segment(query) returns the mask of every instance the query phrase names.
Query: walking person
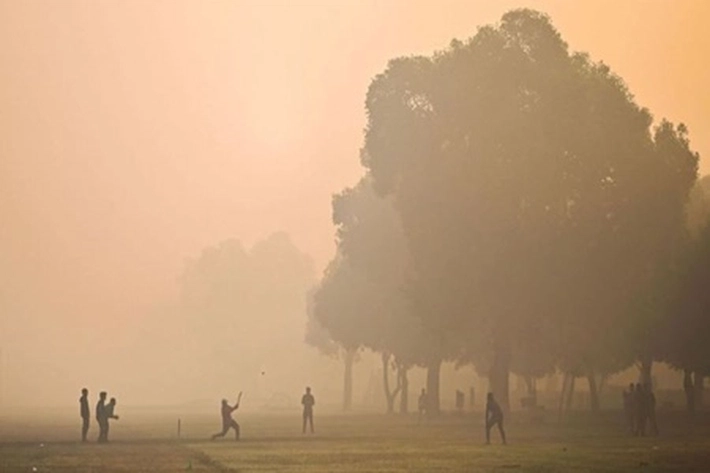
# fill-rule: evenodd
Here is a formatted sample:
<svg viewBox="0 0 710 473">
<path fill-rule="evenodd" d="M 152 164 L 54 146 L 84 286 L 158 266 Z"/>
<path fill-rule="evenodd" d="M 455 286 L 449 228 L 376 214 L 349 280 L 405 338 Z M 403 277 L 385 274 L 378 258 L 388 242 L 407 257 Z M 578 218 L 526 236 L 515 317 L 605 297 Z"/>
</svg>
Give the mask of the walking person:
<svg viewBox="0 0 710 473">
<path fill-rule="evenodd" d="M 303 406 L 303 424 L 302 433 L 305 434 L 306 432 L 307 421 L 310 425 L 310 431 L 312 435 L 314 433 L 313 420 L 313 406 L 315 405 L 315 401 L 314 397 L 311 393 L 311 388 L 306 386 L 306 391 L 302 398 L 301 403 Z"/>
<path fill-rule="evenodd" d="M 486 437 L 486 444 L 490 444 L 490 430 L 497 424 L 501 436 L 502 442 L 505 446 L 507 443 L 503 423 L 503 413 L 501 408 L 497 402 L 495 401 L 493 393 L 488 392 L 487 398 L 485 415 Z"/>
<path fill-rule="evenodd" d="M 212 435 L 211 439 L 214 440 L 219 437 L 224 437 L 231 428 L 235 429 L 235 440 L 240 440 L 240 426 L 232 417 L 232 412 L 238 409 L 242 394 L 240 391 L 237 401 L 233 407 L 229 405 L 227 399 L 223 399 L 221 405 L 222 431 Z"/>
<path fill-rule="evenodd" d="M 82 442 L 86 442 L 90 423 L 90 411 L 88 397 L 88 389 L 83 388 L 81 392 L 82 394 L 79 400 L 80 406 L 80 415 L 82 419 Z"/>
<path fill-rule="evenodd" d="M 100 392 L 99 396 L 99 400 L 96 406 L 96 419 L 98 423 L 99 427 L 99 431 L 98 442 L 103 443 L 107 440 L 105 439 L 107 423 L 106 414 L 106 402 L 107 392 Z"/>
</svg>

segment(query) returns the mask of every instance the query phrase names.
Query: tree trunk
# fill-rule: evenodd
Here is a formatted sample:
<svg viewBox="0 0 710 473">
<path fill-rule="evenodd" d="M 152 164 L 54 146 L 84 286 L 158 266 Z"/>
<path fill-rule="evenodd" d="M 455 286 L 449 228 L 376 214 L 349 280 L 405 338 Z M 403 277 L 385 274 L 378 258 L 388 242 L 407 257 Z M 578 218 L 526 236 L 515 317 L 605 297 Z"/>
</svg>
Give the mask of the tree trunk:
<svg viewBox="0 0 710 473">
<path fill-rule="evenodd" d="M 607 382 L 609 378 L 609 375 L 605 374 L 601 375 L 599 380 L 598 387 L 598 392 L 600 396 L 604 391 L 605 387 L 607 386 Z"/>
<path fill-rule="evenodd" d="M 536 384 L 536 380 L 537 379 L 532 376 L 523 376 L 523 380 L 524 380 L 526 386 L 527 396 L 533 399 L 536 399 L 537 395 Z"/>
<path fill-rule="evenodd" d="M 593 371 L 590 371 L 587 376 L 589 386 L 590 398 L 590 408 L 592 412 L 599 412 L 600 408 L 598 388 L 596 378 Z"/>
<path fill-rule="evenodd" d="M 397 383 L 394 390 L 390 391 L 389 378 L 389 367 L 391 355 L 388 353 L 382 353 L 381 357 L 383 369 L 383 382 L 387 405 L 387 413 L 391 415 L 394 411 L 394 404 L 397 396 L 401 388 L 401 378 L 397 372 Z"/>
<path fill-rule="evenodd" d="M 356 350 L 347 350 L 345 354 L 344 362 L 345 366 L 344 375 L 343 409 L 345 411 L 351 410 L 352 404 L 352 370 L 355 357 L 356 353 Z"/>
<path fill-rule="evenodd" d="M 568 388 L 568 390 L 565 401 L 565 411 L 569 412 L 571 410 L 573 398 L 575 387 L 576 376 L 573 374 L 569 374 L 570 378 Z"/>
<path fill-rule="evenodd" d="M 489 379 L 491 391 L 498 402 L 505 411 L 510 411 L 509 392 L 510 354 L 510 346 L 506 343 L 499 343 L 494 355 L 493 363 L 489 375 Z"/>
<path fill-rule="evenodd" d="M 641 384 L 645 387 L 652 388 L 652 368 L 653 360 L 649 357 L 643 357 L 640 362 L 640 380 Z"/>
<path fill-rule="evenodd" d="M 564 411 L 565 401 L 566 395 L 570 381 L 570 377 L 569 373 L 565 372 L 563 376 L 563 380 L 562 387 L 560 393 L 558 408 L 558 422 L 561 422 L 564 416 Z"/>
<path fill-rule="evenodd" d="M 408 414 L 408 387 L 409 389 L 408 380 L 408 368 L 403 366 L 399 367 L 401 391 L 400 392 L 400 403 L 399 410 L 400 414 Z"/>
<path fill-rule="evenodd" d="M 705 374 L 699 371 L 695 371 L 694 376 L 694 381 L 693 385 L 694 389 L 694 403 L 695 409 L 699 410 L 703 408 L 704 402 L 704 382 Z"/>
<path fill-rule="evenodd" d="M 427 415 L 436 416 L 440 413 L 440 401 L 439 390 L 440 374 L 441 360 L 437 359 L 429 363 L 427 374 Z"/>
<path fill-rule="evenodd" d="M 692 377 L 692 372 L 688 370 L 684 370 L 683 388 L 686 398 L 686 407 L 688 414 L 693 415 L 695 411 L 695 390 Z"/>
</svg>

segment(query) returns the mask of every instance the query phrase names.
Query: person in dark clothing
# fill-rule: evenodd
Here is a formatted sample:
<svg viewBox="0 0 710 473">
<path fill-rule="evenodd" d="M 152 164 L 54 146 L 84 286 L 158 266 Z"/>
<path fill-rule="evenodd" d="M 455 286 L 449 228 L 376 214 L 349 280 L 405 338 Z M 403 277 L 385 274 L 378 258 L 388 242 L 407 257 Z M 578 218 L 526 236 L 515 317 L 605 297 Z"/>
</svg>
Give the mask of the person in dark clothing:
<svg viewBox="0 0 710 473">
<path fill-rule="evenodd" d="M 99 425 L 99 431 L 98 442 L 103 444 L 106 440 L 105 435 L 106 431 L 107 421 L 105 413 L 106 407 L 105 405 L 107 394 L 106 392 L 100 392 L 99 396 L 99 400 L 96 406 L 96 418 Z"/>
<path fill-rule="evenodd" d="M 490 444 L 490 430 L 496 425 L 498 425 L 503 445 L 507 444 L 503 423 L 503 413 L 501 408 L 494 398 L 493 393 L 488 392 L 485 413 L 486 437 L 486 444 Z"/>
<path fill-rule="evenodd" d="M 88 399 L 88 389 L 83 388 L 81 392 L 82 394 L 79 400 L 80 406 L 80 415 L 82 419 L 82 442 L 86 442 L 90 423 L 90 411 Z"/>
<path fill-rule="evenodd" d="M 425 388 L 422 388 L 420 395 L 418 399 L 418 423 L 421 423 L 422 419 L 423 419 L 427 412 L 428 398 Z"/>
<path fill-rule="evenodd" d="M 645 436 L 645 430 L 648 410 L 647 407 L 647 397 L 641 384 L 637 382 L 634 393 L 634 402 L 635 422 L 636 426 L 635 433 L 636 436 Z"/>
<path fill-rule="evenodd" d="M 623 404 L 624 410 L 629 428 L 631 434 L 634 435 L 636 431 L 635 412 L 635 405 L 634 403 L 635 399 L 634 384 L 630 382 L 628 391 L 623 391 Z"/>
<path fill-rule="evenodd" d="M 302 398 L 301 402 L 303 406 L 303 426 L 302 433 L 305 434 L 306 430 L 307 423 L 311 424 L 310 425 L 310 432 L 314 434 L 313 419 L 313 406 L 315 405 L 315 401 L 314 397 L 311 393 L 311 388 L 306 386 L 306 391 Z"/>
<path fill-rule="evenodd" d="M 116 405 L 116 399 L 112 397 L 109 402 L 104 408 L 105 424 L 104 438 L 104 442 L 108 442 L 109 429 L 110 425 L 109 419 L 119 420 L 118 416 L 114 414 L 114 410 Z"/>
<path fill-rule="evenodd" d="M 214 440 L 219 437 L 224 437 L 232 427 L 235 431 L 235 440 L 240 440 L 240 426 L 232 417 L 232 412 L 238 409 L 242 394 L 240 391 L 237 401 L 233 407 L 229 405 L 227 400 L 223 398 L 221 406 L 222 427 L 222 431 L 211 436 L 212 440 Z"/>
<path fill-rule="evenodd" d="M 656 416 L 656 399 L 654 394 L 650 386 L 646 386 L 647 417 L 650 425 L 651 434 L 655 436 L 659 434 Z"/>
</svg>

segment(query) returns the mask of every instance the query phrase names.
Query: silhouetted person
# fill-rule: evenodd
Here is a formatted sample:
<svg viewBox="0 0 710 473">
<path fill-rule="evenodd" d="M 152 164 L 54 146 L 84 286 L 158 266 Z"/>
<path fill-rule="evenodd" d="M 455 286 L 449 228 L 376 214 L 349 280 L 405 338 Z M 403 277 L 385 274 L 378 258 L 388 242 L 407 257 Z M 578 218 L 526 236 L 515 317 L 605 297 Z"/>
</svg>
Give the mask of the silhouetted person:
<svg viewBox="0 0 710 473">
<path fill-rule="evenodd" d="M 82 419 L 82 442 L 86 442 L 90 423 L 90 411 L 88 399 L 88 389 L 83 388 L 81 392 L 82 394 L 79 400 L 80 406 L 80 415 Z"/>
<path fill-rule="evenodd" d="M 107 420 L 106 415 L 106 407 L 105 403 L 107 395 L 107 392 L 100 392 L 99 396 L 99 400 L 96 406 L 96 418 L 99 425 L 99 431 L 98 442 L 102 443 L 106 441 Z"/>
<path fill-rule="evenodd" d="M 105 421 L 104 442 L 108 442 L 108 439 L 110 423 L 109 420 L 112 419 L 118 420 L 120 418 L 114 414 L 114 410 L 116 405 L 116 399 L 112 397 L 109 402 L 109 403 L 105 405 L 104 410 Z"/>
<path fill-rule="evenodd" d="M 225 399 L 222 400 L 221 407 L 222 427 L 222 431 L 213 435 L 211 438 L 213 440 L 219 437 L 224 437 L 232 427 L 235 431 L 235 440 L 239 440 L 240 436 L 240 426 L 232 417 L 232 412 L 238 409 L 242 393 L 240 391 L 237 401 L 233 407 L 228 405 L 228 401 Z"/>
<path fill-rule="evenodd" d="M 628 391 L 623 391 L 623 406 L 626 417 L 627 422 L 630 431 L 633 436 L 636 432 L 635 409 L 635 399 L 634 384 L 630 382 L 629 386 Z"/>
<path fill-rule="evenodd" d="M 488 392 L 487 396 L 486 409 L 485 413 L 486 435 L 486 444 L 490 444 L 490 430 L 496 425 L 498 425 L 503 445 L 507 443 L 503 425 L 503 413 L 501 408 L 494 398 L 493 393 Z"/>
<path fill-rule="evenodd" d="M 311 433 L 314 433 L 313 420 L 313 406 L 315 405 L 315 401 L 314 397 L 311 393 L 311 388 L 306 386 L 306 391 L 302 398 L 301 402 L 303 406 L 303 429 L 302 431 L 305 435 L 307 422 L 310 424 L 310 429 Z"/>
<path fill-rule="evenodd" d="M 635 433 L 636 436 L 645 436 L 645 430 L 648 410 L 647 406 L 648 404 L 646 394 L 640 383 L 637 382 L 634 393 L 634 402 L 635 424 L 636 428 Z"/>
<path fill-rule="evenodd" d="M 646 386 L 646 391 L 647 415 L 652 436 L 653 435 L 657 435 L 659 434 L 656 416 L 656 400 L 655 395 L 652 390 L 650 386 Z"/>
<path fill-rule="evenodd" d="M 428 408 L 428 396 L 425 389 L 423 387 L 420 394 L 418 401 L 418 422 L 421 423 L 422 419 L 426 415 Z"/>
</svg>

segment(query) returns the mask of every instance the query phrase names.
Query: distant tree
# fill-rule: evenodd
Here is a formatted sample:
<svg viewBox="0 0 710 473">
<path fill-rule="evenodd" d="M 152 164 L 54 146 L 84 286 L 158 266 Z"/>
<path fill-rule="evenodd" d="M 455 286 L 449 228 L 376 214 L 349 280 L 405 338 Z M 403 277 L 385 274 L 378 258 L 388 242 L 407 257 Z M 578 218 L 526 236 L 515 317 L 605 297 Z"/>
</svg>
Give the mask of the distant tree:
<svg viewBox="0 0 710 473">
<path fill-rule="evenodd" d="M 322 354 L 329 357 L 342 359 L 344 366 L 343 410 L 349 410 L 352 406 L 352 369 L 357 357 L 358 346 L 346 346 L 333 340 L 329 332 L 322 324 L 316 316 L 316 304 L 315 299 L 318 291 L 325 290 L 334 290 L 327 285 L 325 289 L 321 286 L 308 292 L 307 298 L 308 322 L 306 327 L 305 340 L 307 344 L 316 348 Z M 332 309 L 332 305 L 328 305 L 330 300 L 323 299 L 323 293 L 321 295 L 320 305 L 326 305 L 326 307 L 321 306 L 320 311 Z M 321 312 L 320 317 L 330 321 L 335 313 L 327 315 Z"/>
<path fill-rule="evenodd" d="M 410 280 L 410 257 L 398 215 L 392 206 L 391 199 L 382 198 L 375 193 L 370 176 L 366 176 L 354 187 L 345 190 L 333 198 L 333 220 L 337 226 L 338 246 L 344 257 L 349 260 L 354 270 L 361 272 L 370 281 L 373 292 L 363 313 L 363 322 L 376 329 L 370 332 L 371 338 L 364 341 L 365 346 L 382 355 L 383 381 L 388 412 L 393 412 L 395 399 L 400 395 L 400 412 L 406 412 L 408 408 L 408 370 L 414 365 L 423 363 L 422 355 L 428 348 L 420 320 L 414 316 L 413 304 L 406 291 Z M 391 365 L 395 373 L 395 385 L 391 387 L 389 375 Z"/>
<path fill-rule="evenodd" d="M 710 218 L 710 175 L 707 175 L 698 180 L 691 191 L 686 213 L 687 217 L 687 225 L 691 238 L 697 238 Z"/>
<path fill-rule="evenodd" d="M 558 359 L 553 349 L 554 343 L 550 340 L 551 328 L 544 326 L 550 321 L 540 317 L 537 324 L 529 324 L 517 328 L 525 334 L 514 334 L 513 338 L 517 341 L 511 351 L 511 372 L 522 377 L 525 382 L 528 397 L 537 400 L 537 380 L 554 373 L 557 367 Z"/>
<path fill-rule="evenodd" d="M 258 373 L 264 365 L 270 366 L 270 375 L 283 377 L 289 374 L 289 367 L 297 358 L 284 359 L 281 350 L 298 351 L 302 346 L 301 334 L 307 321 L 304 293 L 315 283 L 311 259 L 298 249 L 285 233 L 277 233 L 257 243 L 248 251 L 236 240 L 227 240 L 213 247 L 206 248 L 197 258 L 188 261 L 179 281 L 181 296 L 180 310 L 186 329 L 186 344 L 183 348 L 193 355 L 195 369 L 193 374 L 205 392 L 222 392 L 233 387 L 225 373 Z M 272 348 L 279 347 L 279 354 Z"/>
<path fill-rule="evenodd" d="M 335 196 L 333 202 L 333 218 L 337 228 L 339 256 L 327 272 L 315 297 L 315 315 L 335 340 L 346 345 L 366 347 L 382 355 L 383 381 L 388 412 L 393 412 L 395 400 L 400 397 L 400 411 L 406 412 L 408 405 L 408 371 L 413 365 L 422 363 L 421 354 L 428 350 L 420 320 L 413 316 L 406 290 L 409 256 L 397 215 L 388 200 L 378 197 L 372 189 L 369 178 L 365 177 L 358 185 Z M 394 385 L 390 378 L 390 368 L 395 370 Z"/>
<path fill-rule="evenodd" d="M 332 339 L 327 329 L 324 328 L 315 316 L 314 299 L 316 290 L 314 289 L 307 292 L 307 309 L 308 319 L 305 332 L 304 341 L 309 345 L 317 349 L 323 355 L 330 357 L 337 357 L 341 348 L 339 344 Z"/>
<path fill-rule="evenodd" d="M 329 264 L 322 279 L 313 296 L 313 314 L 318 323 L 327 330 L 333 340 L 343 348 L 345 365 L 344 380 L 343 409 L 348 411 L 352 405 L 352 368 L 357 352 L 364 345 L 364 341 L 372 337 L 373 328 L 362 322 L 362 316 L 367 298 L 373 292 L 370 284 L 363 275 L 354 270 L 346 258 L 339 256 Z"/>
<path fill-rule="evenodd" d="M 623 332 L 625 313 L 654 272 L 656 251 L 665 259 L 675 243 L 678 216 L 694 178 L 697 156 L 681 146 L 685 131 L 664 122 L 652 137 L 650 113 L 636 104 L 622 80 L 601 63 L 593 63 L 585 54 L 571 54 L 546 15 L 528 9 L 506 12 L 499 25 L 482 27 L 468 42 L 453 41 L 449 48 L 432 56 L 394 59 L 372 82 L 366 100 L 368 118 L 362 162 L 371 171 L 375 188 L 383 195 L 391 195 L 401 219 L 412 260 L 426 331 L 443 334 L 468 334 L 470 341 L 454 336 L 460 350 L 488 363 L 489 383 L 498 400 L 508 406 L 508 383 L 515 347 L 523 348 L 531 335 L 520 327 L 534 327 L 544 319 L 550 332 L 543 335 L 563 363 L 587 378 L 594 393 L 597 380 L 624 365 L 627 346 L 614 334 Z M 672 242 L 663 240 L 673 232 Z"/>
</svg>

